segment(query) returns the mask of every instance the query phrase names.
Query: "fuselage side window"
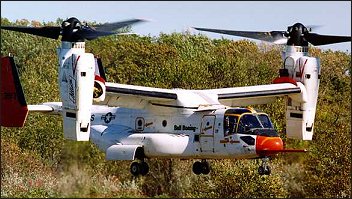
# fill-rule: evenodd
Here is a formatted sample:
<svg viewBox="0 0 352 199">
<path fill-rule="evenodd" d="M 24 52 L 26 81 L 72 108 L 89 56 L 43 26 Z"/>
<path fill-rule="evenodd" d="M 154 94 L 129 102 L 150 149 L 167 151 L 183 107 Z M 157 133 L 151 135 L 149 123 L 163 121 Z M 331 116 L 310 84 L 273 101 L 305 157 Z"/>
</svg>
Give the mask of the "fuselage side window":
<svg viewBox="0 0 352 199">
<path fill-rule="evenodd" d="M 237 124 L 238 120 L 238 116 L 228 115 L 227 114 L 224 118 L 224 136 L 227 136 L 235 133 L 236 131 Z"/>
</svg>

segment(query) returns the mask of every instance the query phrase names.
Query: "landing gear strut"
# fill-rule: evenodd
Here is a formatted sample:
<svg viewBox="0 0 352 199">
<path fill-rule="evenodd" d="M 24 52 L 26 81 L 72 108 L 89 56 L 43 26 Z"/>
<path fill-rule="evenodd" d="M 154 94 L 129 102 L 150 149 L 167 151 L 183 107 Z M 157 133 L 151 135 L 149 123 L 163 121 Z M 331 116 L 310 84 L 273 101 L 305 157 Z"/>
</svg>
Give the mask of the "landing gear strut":
<svg viewBox="0 0 352 199">
<path fill-rule="evenodd" d="M 259 167 L 258 170 L 259 175 L 270 175 L 271 171 L 271 170 L 268 164 L 269 159 L 268 157 L 264 157 L 263 159 L 262 157 L 262 163 Z"/>
<path fill-rule="evenodd" d="M 130 172 L 135 176 L 142 175 L 142 176 L 146 175 L 149 171 L 149 167 L 147 163 L 143 161 L 139 162 L 132 162 L 132 163 L 130 167 Z"/>
<path fill-rule="evenodd" d="M 135 176 L 142 175 L 142 176 L 146 175 L 149 171 L 149 167 L 147 163 L 144 160 L 145 156 L 144 153 L 144 149 L 142 147 L 138 147 L 135 153 L 135 158 L 139 161 L 132 162 L 130 168 L 130 172 Z"/>
<path fill-rule="evenodd" d="M 206 175 L 210 173 L 210 166 L 208 162 L 205 162 L 207 161 L 203 159 L 200 163 L 199 161 L 194 162 L 192 169 L 194 173 L 194 174 L 198 175 L 202 174 L 201 173 Z"/>
</svg>

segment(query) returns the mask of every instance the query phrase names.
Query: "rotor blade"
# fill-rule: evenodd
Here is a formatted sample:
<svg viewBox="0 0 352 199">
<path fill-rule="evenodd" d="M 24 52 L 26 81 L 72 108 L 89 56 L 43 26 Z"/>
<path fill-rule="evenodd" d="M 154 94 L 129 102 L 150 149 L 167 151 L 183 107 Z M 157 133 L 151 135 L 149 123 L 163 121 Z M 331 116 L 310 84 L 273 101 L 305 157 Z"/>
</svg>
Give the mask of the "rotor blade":
<svg viewBox="0 0 352 199">
<path fill-rule="evenodd" d="M 317 29 L 321 28 L 323 26 L 321 25 L 307 25 L 306 28 L 310 31 L 308 32 L 315 31 Z"/>
<path fill-rule="evenodd" d="M 99 31 L 95 31 L 93 32 L 85 32 L 81 34 L 84 38 L 88 40 L 92 40 L 98 38 L 98 37 L 107 36 L 115 34 L 119 34 L 115 32 L 105 32 Z"/>
<path fill-rule="evenodd" d="M 58 39 L 59 35 L 60 35 L 61 27 L 56 27 L 52 26 L 46 27 L 37 27 L 13 26 L 1 26 L 1 30 L 2 29 L 19 32 L 26 33 L 34 35 L 41 36 L 54 39 Z"/>
<path fill-rule="evenodd" d="M 134 24 L 142 22 L 145 22 L 145 20 L 139 19 L 131 19 L 133 20 L 120 21 L 122 22 L 109 23 L 101 25 L 94 26 L 94 28 L 87 26 L 82 27 L 77 33 L 79 35 L 84 38 L 88 40 L 92 40 L 102 36 L 106 36 L 116 34 L 122 34 L 117 32 L 112 32 L 117 30 L 128 26 Z"/>
<path fill-rule="evenodd" d="M 288 39 L 286 38 L 280 38 L 282 39 L 278 39 L 273 42 L 275 44 L 284 45 L 282 44 L 287 44 Z"/>
<path fill-rule="evenodd" d="M 140 19 L 130 19 L 132 20 L 127 20 L 119 22 L 112 23 L 108 23 L 100 25 L 95 25 L 94 27 L 96 30 L 106 32 L 115 31 L 119 29 L 123 28 L 130 25 L 142 22 L 146 22 L 146 20 Z"/>
<path fill-rule="evenodd" d="M 264 32 L 244 31 L 223 30 L 217 29 L 199 28 L 193 27 L 198 30 L 212 32 L 226 34 L 231 35 L 244 37 L 249 38 L 256 39 L 269 42 L 276 42 L 283 39 L 287 39 L 284 36 L 285 31 L 278 31 Z"/>
<path fill-rule="evenodd" d="M 332 44 L 334 43 L 347 42 L 351 41 L 351 36 L 337 36 L 325 35 L 321 35 L 314 33 L 309 33 L 305 35 L 305 37 L 307 40 L 307 41 L 316 46 L 321 45 Z"/>
<path fill-rule="evenodd" d="M 110 32 L 98 31 L 91 28 L 92 27 L 85 26 L 78 30 L 75 34 L 82 38 L 89 40 L 92 40 L 102 36 L 106 36 L 114 34 L 116 34 L 116 32 Z"/>
<path fill-rule="evenodd" d="M 137 34 L 135 33 L 125 33 L 113 32 L 97 31 L 93 29 L 81 29 L 75 34 L 77 34 L 84 38 L 84 39 L 91 40 L 95 39 L 99 37 L 113 35 L 122 35 L 133 34 Z"/>
</svg>

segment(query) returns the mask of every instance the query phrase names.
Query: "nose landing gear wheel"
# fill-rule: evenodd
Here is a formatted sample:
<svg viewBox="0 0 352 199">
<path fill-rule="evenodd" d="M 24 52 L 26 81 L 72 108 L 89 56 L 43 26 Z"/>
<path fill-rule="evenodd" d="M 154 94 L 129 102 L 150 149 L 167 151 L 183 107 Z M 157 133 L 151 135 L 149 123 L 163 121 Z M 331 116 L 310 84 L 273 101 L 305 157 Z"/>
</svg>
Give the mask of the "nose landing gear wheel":
<svg viewBox="0 0 352 199">
<path fill-rule="evenodd" d="M 271 174 L 271 170 L 269 166 L 267 166 L 267 167 L 264 171 L 265 176 L 266 175 L 270 175 Z"/>
<path fill-rule="evenodd" d="M 265 166 L 259 166 L 258 171 L 259 175 L 270 175 L 271 174 L 271 170 L 269 166 L 263 167 Z"/>
<path fill-rule="evenodd" d="M 269 175 L 271 174 L 271 170 L 268 164 L 269 159 L 268 157 L 264 157 L 262 160 L 262 164 L 263 165 L 259 166 L 258 171 L 259 175 Z"/>
<path fill-rule="evenodd" d="M 259 166 L 258 171 L 259 175 L 264 175 L 265 171 L 264 173 L 264 167 L 263 166 Z"/>
</svg>

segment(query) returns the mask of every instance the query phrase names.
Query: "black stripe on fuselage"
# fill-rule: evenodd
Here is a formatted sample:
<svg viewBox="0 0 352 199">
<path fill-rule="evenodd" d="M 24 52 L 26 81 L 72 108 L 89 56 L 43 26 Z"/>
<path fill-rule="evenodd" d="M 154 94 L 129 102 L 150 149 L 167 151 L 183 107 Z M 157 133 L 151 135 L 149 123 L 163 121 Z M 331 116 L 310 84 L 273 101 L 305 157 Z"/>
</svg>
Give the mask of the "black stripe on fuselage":
<svg viewBox="0 0 352 199">
<path fill-rule="evenodd" d="M 122 88 L 106 86 L 106 92 L 116 93 L 132 95 L 141 96 L 151 97 L 167 99 L 171 99 L 176 100 L 177 98 L 177 94 L 171 93 L 161 92 L 153 91 L 149 91 L 133 89 Z"/>
<path fill-rule="evenodd" d="M 254 91 L 237 93 L 219 94 L 218 97 L 218 99 L 228 99 L 239 98 L 256 97 L 267 96 L 282 95 L 296 93 L 300 93 L 301 91 L 301 90 L 298 86 L 297 88 L 283 89 L 276 90 L 262 91 Z"/>
<path fill-rule="evenodd" d="M 162 104 L 154 103 L 150 103 L 155 106 L 159 106 L 173 108 L 189 109 L 198 109 L 198 107 L 187 107 L 183 106 L 171 105 Z"/>
</svg>

